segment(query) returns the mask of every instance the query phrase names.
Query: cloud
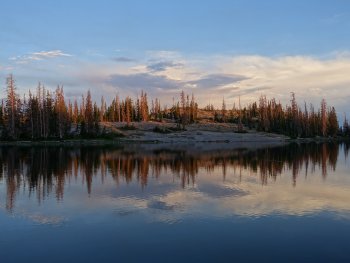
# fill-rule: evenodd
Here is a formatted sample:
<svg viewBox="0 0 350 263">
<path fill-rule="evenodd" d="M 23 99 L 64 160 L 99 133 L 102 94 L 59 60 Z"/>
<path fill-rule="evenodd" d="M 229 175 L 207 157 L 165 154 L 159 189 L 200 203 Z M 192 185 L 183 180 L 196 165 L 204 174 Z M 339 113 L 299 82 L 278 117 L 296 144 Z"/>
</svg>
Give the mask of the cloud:
<svg viewBox="0 0 350 263">
<path fill-rule="evenodd" d="M 162 61 L 160 62 L 154 63 L 147 66 L 147 69 L 152 72 L 161 72 L 166 70 L 170 68 L 181 68 L 185 65 L 181 63 L 177 63 L 170 61 Z"/>
<path fill-rule="evenodd" d="M 113 58 L 113 61 L 118 62 L 135 62 L 136 60 L 131 58 L 125 57 L 117 57 Z"/>
<path fill-rule="evenodd" d="M 219 217 L 239 215 L 237 216 L 259 217 L 274 214 L 290 215 L 297 216 L 318 213 L 321 211 L 330 211 L 341 212 L 350 210 L 349 200 L 349 193 L 339 182 L 334 179 L 328 178 L 330 182 L 326 184 L 321 176 L 313 176 L 303 179 L 304 181 L 295 187 L 291 187 L 292 176 L 287 168 L 284 174 L 276 179 L 270 178 L 272 184 L 261 186 L 259 175 L 253 173 L 247 169 L 242 169 L 238 185 L 236 181 L 237 175 L 231 170 L 224 182 L 216 182 L 206 183 L 205 178 L 198 178 L 197 185 L 192 188 L 188 188 L 180 190 L 176 189 L 172 191 L 165 191 L 148 200 L 140 198 L 138 195 L 126 198 L 121 197 L 117 198 L 118 202 L 112 202 L 122 208 L 126 207 L 130 210 L 136 210 L 144 212 L 157 221 L 173 221 L 193 216 Z M 220 178 L 221 174 L 219 172 L 211 174 L 211 178 L 215 177 Z M 346 177 L 346 173 L 339 174 L 341 180 Z M 315 170 L 314 175 L 319 174 L 320 170 Z M 162 185 L 162 177 L 158 183 L 158 186 Z M 322 188 L 318 187 L 322 183 Z M 157 209 L 157 213 L 153 212 Z"/>
<path fill-rule="evenodd" d="M 321 23 L 327 25 L 332 25 L 337 24 L 341 22 L 342 22 L 343 18 L 345 18 L 348 16 L 344 13 L 336 13 L 321 20 Z"/>
<path fill-rule="evenodd" d="M 65 218 L 64 218 L 60 216 L 52 216 L 40 215 L 34 214 L 36 215 L 29 215 L 28 218 L 34 222 L 41 225 L 60 225 L 64 223 L 66 221 Z"/>
<path fill-rule="evenodd" d="M 37 224 L 42 225 L 55 225 L 53 226 L 61 225 L 67 221 L 67 219 L 61 216 L 49 215 L 34 213 L 31 211 L 27 210 L 27 208 L 18 208 L 14 211 L 12 211 L 12 215 L 13 217 L 24 218 L 29 220 Z M 6 209 L 4 205 L 0 205 L 0 209 L 4 210 Z"/>
<path fill-rule="evenodd" d="M 53 50 L 51 51 L 43 51 L 31 53 L 31 55 L 32 59 L 36 60 L 40 60 L 49 58 L 60 57 L 62 56 L 67 57 L 71 57 L 72 55 L 65 53 L 60 50 Z"/>
<path fill-rule="evenodd" d="M 163 60 L 172 60 L 177 59 L 182 57 L 182 55 L 181 53 L 177 51 L 164 50 L 160 50 L 158 51 L 150 51 L 146 52 L 148 56 L 154 59 Z"/>
<path fill-rule="evenodd" d="M 116 74 L 110 75 L 106 81 L 106 83 L 115 87 L 125 89 L 142 90 L 163 89 L 161 90 L 172 89 L 177 89 L 181 88 L 181 82 L 171 79 L 167 78 L 166 76 L 162 76 L 154 75 L 147 73 L 139 73 L 135 74 Z"/>
<path fill-rule="evenodd" d="M 49 59 L 59 57 L 71 57 L 72 55 L 64 52 L 60 50 L 52 50 L 50 51 L 45 51 L 35 52 L 20 56 L 17 56 L 9 58 L 9 60 L 15 61 L 16 63 L 21 64 L 25 64 L 31 61 L 37 61 Z"/>
<path fill-rule="evenodd" d="M 188 83 L 193 85 L 197 87 L 197 88 L 208 89 L 214 89 L 218 87 L 236 83 L 237 82 L 248 78 L 244 76 L 235 75 L 231 74 L 210 74 L 202 77 L 196 80 L 190 81 Z M 236 87 L 232 87 L 233 90 L 237 89 Z"/>
<path fill-rule="evenodd" d="M 227 187 L 223 184 L 212 184 L 206 183 L 208 184 L 202 184 L 198 185 L 197 190 L 201 193 L 212 198 L 222 198 L 226 197 L 235 198 L 245 196 L 250 194 L 240 189 L 231 187 Z"/>
<path fill-rule="evenodd" d="M 188 89 L 194 88 L 199 89 L 202 93 L 202 89 L 208 89 L 212 90 L 221 86 L 233 83 L 244 78 L 240 76 L 230 75 L 206 75 L 201 78 L 189 81 L 181 81 L 169 78 L 164 75 L 156 75 L 149 73 L 139 73 L 135 74 L 115 74 L 111 75 L 106 79 L 105 83 L 112 86 L 117 88 L 130 90 L 137 91 L 143 90 L 167 92 L 180 92 L 181 90 L 185 90 L 189 91 Z M 232 90 L 236 90 L 233 86 Z"/>
<path fill-rule="evenodd" d="M 236 87 L 236 88 L 233 93 L 232 91 L 231 93 L 231 95 L 227 97 L 230 98 L 235 98 L 235 97 L 247 95 L 256 93 L 258 92 L 262 94 L 262 93 L 267 91 L 271 89 L 271 87 L 259 87 L 247 88 L 242 90 L 241 91 L 239 87 Z M 259 98 L 257 97 L 256 99 L 258 100 Z"/>
<path fill-rule="evenodd" d="M 289 103 L 290 97 L 290 92 L 295 92 L 297 99 L 302 104 L 304 100 L 318 106 L 322 98 L 326 98 L 329 105 L 334 105 L 341 111 L 346 110 L 346 104 L 342 98 L 350 96 L 350 74 L 350 57 L 339 54 L 335 56 L 324 59 L 308 56 L 286 56 L 276 57 L 254 56 L 239 56 L 229 58 L 223 57 L 215 62 L 220 65 L 222 73 L 229 74 L 233 73 L 247 77 L 237 84 L 239 91 L 232 92 L 232 96 L 241 94 L 242 103 L 246 103 L 256 101 L 261 94 L 278 99 L 283 103 Z"/>
<path fill-rule="evenodd" d="M 290 92 L 295 92 L 297 100 L 301 104 L 305 101 L 318 106 L 322 98 L 326 98 L 328 105 L 334 105 L 341 117 L 343 112 L 350 114 L 348 103 L 350 96 L 350 53 L 346 50 L 339 50 L 317 57 L 301 55 L 297 56 L 277 56 L 273 57 L 257 55 L 242 55 L 236 56 L 220 55 L 198 55 L 184 54 L 174 51 L 147 51 L 143 59 L 135 60 L 131 57 L 116 56 L 113 62 L 110 56 L 106 56 L 106 60 L 93 60 L 89 57 L 84 59 L 78 58 L 65 63 L 66 68 L 58 68 L 59 63 L 31 64 L 16 72 L 20 86 L 36 86 L 38 79 L 46 84 L 46 79 L 51 82 L 60 83 L 75 79 L 76 86 L 64 85 L 67 89 L 83 91 L 89 89 L 98 96 L 103 93 L 114 94 L 117 88 L 122 96 L 131 96 L 142 89 L 147 91 L 150 96 L 160 98 L 164 104 L 170 104 L 173 97 L 177 98 L 181 90 L 189 93 L 193 92 L 201 108 L 209 102 L 220 108 L 223 97 L 227 98 L 227 108 L 237 101 L 240 94 L 242 106 L 255 101 L 263 94 L 270 98 L 274 98 L 284 104 L 290 102 Z M 67 57 L 71 55 L 59 50 L 37 52 L 13 58 L 16 63 L 27 63 L 34 60 L 52 60 L 56 57 Z M 29 75 L 33 78 L 24 83 L 21 78 Z M 2 64 L 1 73 L 5 72 L 7 65 Z"/>
</svg>

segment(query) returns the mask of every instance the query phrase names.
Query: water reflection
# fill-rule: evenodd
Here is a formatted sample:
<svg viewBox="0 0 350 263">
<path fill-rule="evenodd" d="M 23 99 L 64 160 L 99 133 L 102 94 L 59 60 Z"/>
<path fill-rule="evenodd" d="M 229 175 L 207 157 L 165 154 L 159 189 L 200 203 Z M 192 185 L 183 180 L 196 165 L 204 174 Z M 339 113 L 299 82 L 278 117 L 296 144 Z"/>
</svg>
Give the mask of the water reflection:
<svg viewBox="0 0 350 263">
<path fill-rule="evenodd" d="M 107 147 L 0 147 L 0 182 L 5 187 L 6 195 L 6 210 L 12 211 L 16 202 L 16 195 L 21 192 L 27 192 L 29 197 L 35 195 L 39 203 L 48 196 L 54 195 L 58 201 L 64 198 L 65 187 L 69 186 L 71 180 L 81 181 L 89 195 L 93 192 L 93 178 L 97 178 L 101 181 L 94 183 L 103 185 L 106 179 L 112 179 L 115 183 L 117 188 L 122 184 L 137 182 L 141 190 L 147 187 L 149 178 L 158 179 L 170 176 L 184 188 L 197 185 L 197 181 L 206 176 L 214 175 L 221 175 L 224 183 L 228 174 L 240 183 L 244 176 L 251 178 L 258 178 L 261 185 L 265 186 L 276 181 L 281 174 L 291 173 L 290 183 L 295 187 L 300 176 L 307 178 L 309 174 L 319 171 L 323 179 L 326 179 L 328 172 L 336 170 L 339 152 L 343 151 L 346 159 L 350 148 L 348 144 L 313 144 L 303 145 L 294 144 L 287 146 L 250 150 L 246 149 L 203 151 L 195 151 L 188 149 L 181 149 L 171 150 L 159 147 L 155 149 L 122 147 L 118 148 Z M 229 196 L 245 196 L 246 190 L 242 188 L 226 188 L 204 180 L 198 187 L 199 191 L 206 194 L 212 198 L 223 198 Z M 173 210 L 175 205 L 166 203 L 161 200 L 151 200 L 148 205 L 151 209 Z"/>
</svg>

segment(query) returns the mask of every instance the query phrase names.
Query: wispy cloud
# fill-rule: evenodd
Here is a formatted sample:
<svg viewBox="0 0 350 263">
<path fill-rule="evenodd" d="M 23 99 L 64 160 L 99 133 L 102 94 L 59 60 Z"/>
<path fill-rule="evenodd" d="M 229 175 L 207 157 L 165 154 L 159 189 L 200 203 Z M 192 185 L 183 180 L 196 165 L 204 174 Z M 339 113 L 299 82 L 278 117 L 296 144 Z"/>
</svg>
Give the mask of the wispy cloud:
<svg viewBox="0 0 350 263">
<path fill-rule="evenodd" d="M 137 91 L 144 90 L 148 90 L 152 91 L 152 89 L 177 89 L 181 88 L 181 82 L 167 78 L 166 76 L 158 76 L 146 73 L 139 73 L 135 74 L 115 74 L 111 75 L 107 78 L 106 83 L 114 87 L 122 89 L 127 89 Z"/>
<path fill-rule="evenodd" d="M 148 57 L 150 57 L 154 59 L 163 60 L 172 60 L 176 59 L 180 57 L 182 57 L 182 55 L 181 53 L 177 51 L 165 50 L 154 50 L 152 51 L 148 51 L 146 52 Z"/>
<path fill-rule="evenodd" d="M 347 14 L 343 13 L 336 13 L 321 20 L 322 23 L 323 21 L 323 24 L 329 25 L 333 25 L 339 23 L 344 19 L 342 18 L 346 18 L 347 16 Z"/>
<path fill-rule="evenodd" d="M 120 56 L 122 57 L 117 57 L 113 58 L 113 61 L 118 62 L 135 62 L 136 60 L 132 58 L 126 57 L 124 57 Z"/>
<path fill-rule="evenodd" d="M 244 76 L 235 75 L 231 74 L 210 74 L 202 77 L 198 79 L 191 81 L 187 82 L 190 84 L 195 85 L 195 87 L 202 89 L 211 89 L 213 90 L 226 85 L 233 84 L 237 82 L 248 78 Z M 231 87 L 235 89 L 233 86 Z"/>
<path fill-rule="evenodd" d="M 25 64 L 31 61 L 37 61 L 55 58 L 58 57 L 72 57 L 72 55 L 64 52 L 60 50 L 51 50 L 49 51 L 43 51 L 30 53 L 25 55 L 21 55 L 9 58 L 9 60 L 15 61 L 16 63 L 21 64 Z"/>
<path fill-rule="evenodd" d="M 184 64 L 180 63 L 178 63 L 171 61 L 161 61 L 159 62 L 153 63 L 147 66 L 147 69 L 151 71 L 152 72 L 161 72 L 166 70 L 170 68 L 180 68 L 184 67 Z"/>
<path fill-rule="evenodd" d="M 65 53 L 60 50 L 54 50 L 50 51 L 45 51 L 35 52 L 31 54 L 32 59 L 40 60 L 42 59 L 58 57 L 64 56 L 65 57 L 71 57 L 72 55 Z"/>
</svg>

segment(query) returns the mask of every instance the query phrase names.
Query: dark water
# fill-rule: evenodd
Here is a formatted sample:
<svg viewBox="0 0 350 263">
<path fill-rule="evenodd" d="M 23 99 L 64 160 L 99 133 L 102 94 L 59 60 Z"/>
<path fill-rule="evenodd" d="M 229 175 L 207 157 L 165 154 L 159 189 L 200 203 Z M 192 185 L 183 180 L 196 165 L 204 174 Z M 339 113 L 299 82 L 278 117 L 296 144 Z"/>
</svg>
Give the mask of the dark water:
<svg viewBox="0 0 350 263">
<path fill-rule="evenodd" d="M 128 148 L 95 147 L 0 147 L 0 262 L 232 262 L 350 262 L 350 160 L 347 156 L 350 146 L 343 144 L 309 144 L 250 150 L 245 149 L 233 150 L 226 149 L 212 150 L 194 148 L 182 149 L 149 146 Z"/>
</svg>

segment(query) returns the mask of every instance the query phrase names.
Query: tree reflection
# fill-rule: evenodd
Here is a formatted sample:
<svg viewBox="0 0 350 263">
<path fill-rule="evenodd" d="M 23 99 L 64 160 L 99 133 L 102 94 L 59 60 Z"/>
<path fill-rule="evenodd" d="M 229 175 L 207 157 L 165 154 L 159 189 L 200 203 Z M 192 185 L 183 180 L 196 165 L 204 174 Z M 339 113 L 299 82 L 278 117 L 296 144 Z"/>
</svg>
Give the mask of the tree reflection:
<svg viewBox="0 0 350 263">
<path fill-rule="evenodd" d="M 336 170 L 339 147 L 343 148 L 346 157 L 350 149 L 349 144 L 320 144 L 314 143 L 305 145 L 292 144 L 288 146 L 253 150 L 242 149 L 201 152 L 192 152 L 188 150 L 176 150 L 163 149 L 143 151 L 128 151 L 123 148 L 97 147 L 4 147 L 0 148 L 0 181 L 5 182 L 7 194 L 6 199 L 6 207 L 8 211 L 12 211 L 17 194 L 19 190 L 27 191 L 30 196 L 34 194 L 40 202 L 51 194 L 55 194 L 57 200 L 63 199 L 65 186 L 73 179 L 81 179 L 87 190 L 88 194 L 92 193 L 93 177 L 99 177 L 103 183 L 106 176 L 111 176 L 118 186 L 122 180 L 128 183 L 136 180 L 142 188 L 146 186 L 150 176 L 157 178 L 169 171 L 176 177 L 180 178 L 182 187 L 193 184 L 201 169 L 211 172 L 218 168 L 222 169 L 223 179 L 229 171 L 238 171 L 247 170 L 253 175 L 258 175 L 262 184 L 266 185 L 269 179 L 275 180 L 278 176 L 287 171 L 292 173 L 292 185 L 296 185 L 298 176 L 304 174 L 306 178 L 310 172 L 314 173 L 319 166 L 322 177 L 326 178 L 328 169 Z"/>
</svg>

